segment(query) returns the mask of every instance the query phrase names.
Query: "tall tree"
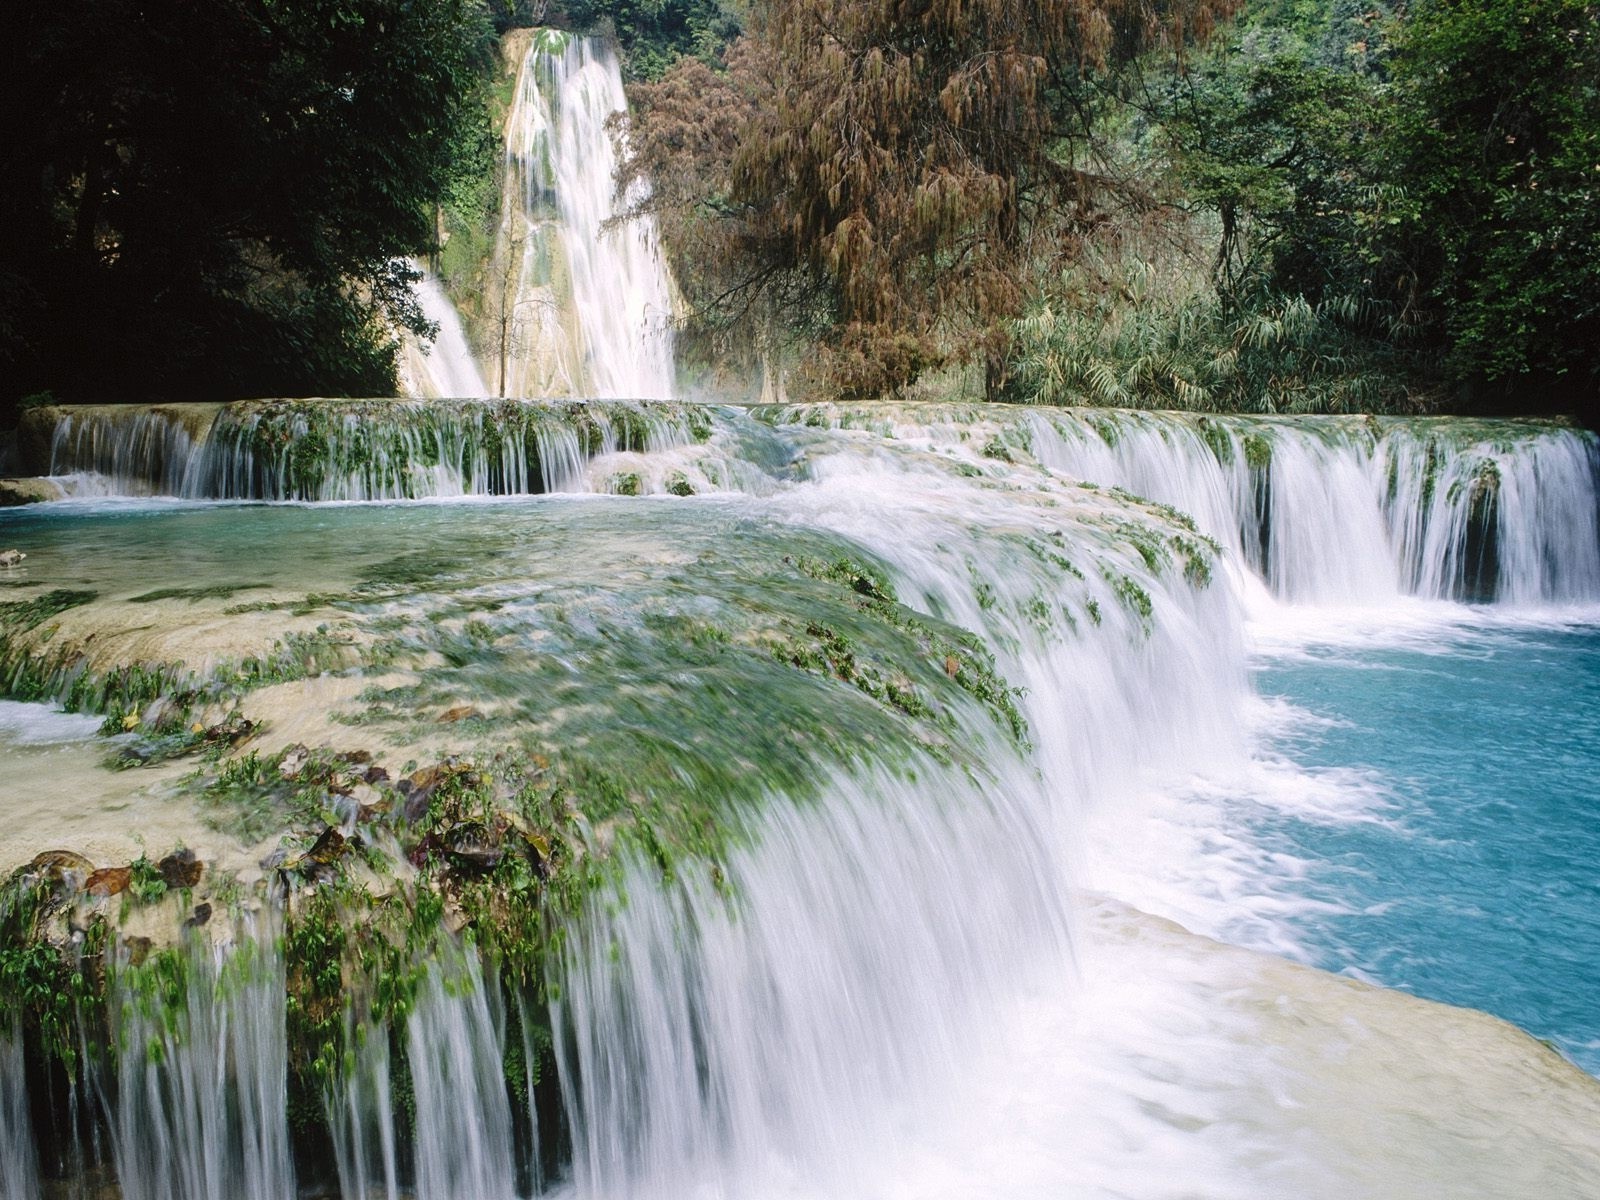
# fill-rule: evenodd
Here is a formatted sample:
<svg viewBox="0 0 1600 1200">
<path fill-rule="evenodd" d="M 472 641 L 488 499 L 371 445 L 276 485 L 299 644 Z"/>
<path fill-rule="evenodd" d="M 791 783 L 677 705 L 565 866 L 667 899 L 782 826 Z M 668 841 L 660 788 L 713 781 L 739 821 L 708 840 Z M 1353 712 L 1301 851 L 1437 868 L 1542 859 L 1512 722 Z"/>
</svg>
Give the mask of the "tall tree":
<svg viewBox="0 0 1600 1200">
<path fill-rule="evenodd" d="M 744 257 L 745 302 L 771 282 L 808 278 L 832 309 L 829 368 L 833 383 L 846 393 L 873 394 L 903 386 L 933 364 L 981 358 L 988 363 L 991 388 L 1002 381 L 1009 318 L 1019 312 L 1039 260 L 1071 252 L 1074 232 L 1093 222 L 1107 182 L 1084 168 L 1082 125 L 1064 121 L 1075 78 L 1114 67 L 1160 43 L 1178 47 L 1234 7 L 1228 0 L 788 0 L 773 0 L 755 14 L 747 39 L 757 45 L 735 50 L 719 109 L 740 109 L 737 133 L 708 142 L 687 134 L 681 99 L 694 88 L 706 92 L 708 71 L 684 64 L 653 90 L 641 90 L 637 161 L 656 176 L 698 179 L 704 186 L 694 205 L 698 216 L 727 224 Z M 656 205 L 689 198 L 668 193 Z"/>
<path fill-rule="evenodd" d="M 402 257 L 426 252 L 435 244 L 435 206 L 462 177 L 492 164 L 492 145 L 477 91 L 492 32 L 476 0 L 168 0 L 88 0 L 83 5 L 12 5 L 5 20 L 2 78 L 11 122 L 0 145 L 0 385 L 6 398 L 47 387 L 63 397 L 225 397 L 256 393 L 387 392 L 394 386 L 394 323 L 423 329 Z"/>
<path fill-rule="evenodd" d="M 1398 37 L 1388 151 L 1415 207 L 1404 232 L 1422 257 L 1425 286 L 1442 320 L 1449 365 L 1458 381 L 1499 407 L 1510 389 L 1528 393 L 1553 388 L 1586 402 L 1591 418 L 1600 381 L 1600 5 L 1590 0 L 1430 0 L 1414 7 Z"/>
</svg>

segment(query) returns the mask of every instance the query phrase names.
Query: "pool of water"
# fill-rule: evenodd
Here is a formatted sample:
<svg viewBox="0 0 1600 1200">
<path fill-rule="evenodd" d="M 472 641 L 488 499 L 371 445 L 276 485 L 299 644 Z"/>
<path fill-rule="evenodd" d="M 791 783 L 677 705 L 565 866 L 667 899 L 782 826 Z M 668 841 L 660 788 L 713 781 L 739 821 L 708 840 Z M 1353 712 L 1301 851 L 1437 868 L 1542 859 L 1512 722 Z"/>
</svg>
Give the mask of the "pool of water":
<svg viewBox="0 0 1600 1200">
<path fill-rule="evenodd" d="M 1310 813 L 1263 807 L 1255 818 L 1266 849 L 1308 867 L 1293 887 L 1308 902 L 1288 919 L 1306 956 L 1313 964 L 1439 1000 L 1488 1010 L 1551 1042 L 1592 1074 L 1600 1069 L 1600 623 L 1522 623 L 1488 614 L 1446 621 L 1432 631 L 1335 639 L 1334 643 L 1269 650 L 1260 661 L 1256 684 L 1277 715 L 1265 748 L 1344 795 L 1347 807 Z"/>
</svg>

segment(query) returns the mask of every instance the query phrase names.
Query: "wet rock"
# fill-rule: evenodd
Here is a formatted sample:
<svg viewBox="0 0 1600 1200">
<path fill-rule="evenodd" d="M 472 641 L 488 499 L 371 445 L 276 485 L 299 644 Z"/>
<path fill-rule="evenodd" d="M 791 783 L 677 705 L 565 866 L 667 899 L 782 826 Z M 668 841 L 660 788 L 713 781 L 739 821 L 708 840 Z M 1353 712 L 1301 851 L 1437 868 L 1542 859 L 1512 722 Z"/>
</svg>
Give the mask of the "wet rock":
<svg viewBox="0 0 1600 1200">
<path fill-rule="evenodd" d="M 504 830 L 495 829 L 480 822 L 465 822 L 452 827 L 439 837 L 440 846 L 451 865 L 458 870 L 470 873 L 487 873 L 499 865 L 506 853 Z"/>
<path fill-rule="evenodd" d="M 0 508 L 15 507 L 63 499 L 66 495 L 65 489 L 56 481 L 42 477 L 0 478 Z"/>
<path fill-rule="evenodd" d="M 204 730 L 203 737 L 204 742 L 209 745 L 224 745 L 233 746 L 253 736 L 259 728 L 258 723 L 235 713 L 230 715 L 221 722 Z"/>
<path fill-rule="evenodd" d="M 201 903 L 195 907 L 191 915 L 183 923 L 185 928 L 198 928 L 207 924 L 212 916 L 212 906 L 208 903 Z"/>
<path fill-rule="evenodd" d="M 381 783 L 388 783 L 391 777 L 387 770 L 378 766 L 372 766 L 365 771 L 362 777 L 367 784 L 376 786 Z"/>
<path fill-rule="evenodd" d="M 430 800 L 439 787 L 456 773 L 454 766 L 447 761 L 443 764 L 422 768 L 396 783 L 395 789 L 404 799 L 403 815 L 407 821 L 413 822 L 421 819 L 427 813 Z"/>
<path fill-rule="evenodd" d="M 194 888 L 199 884 L 203 871 L 203 866 L 190 849 L 179 849 L 160 860 L 158 867 L 163 881 L 169 889 L 181 890 Z"/>
<path fill-rule="evenodd" d="M 279 762 L 279 772 L 284 779 L 295 779 L 310 760 L 310 751 L 302 744 L 295 744 L 285 751 Z"/>
<path fill-rule="evenodd" d="M 57 850 L 44 852 L 36 856 L 25 869 L 25 873 L 57 890 L 73 888 L 86 882 L 93 874 L 95 870 L 92 862 L 81 855 L 68 851 Z"/>
<path fill-rule="evenodd" d="M 139 966 L 145 962 L 153 948 L 153 943 L 150 938 L 141 936 L 124 936 L 119 939 L 122 948 L 127 957 L 128 965 Z"/>
<path fill-rule="evenodd" d="M 324 830 L 312 847 L 302 858 L 318 866 L 329 866 L 337 862 L 349 849 L 348 840 L 339 829 L 331 826 Z"/>
<path fill-rule="evenodd" d="M 16 567 L 27 557 L 24 553 L 15 549 L 7 549 L 0 552 L 0 567 Z"/>
<path fill-rule="evenodd" d="M 90 895 L 98 897 L 109 897 L 126 891 L 131 883 L 131 868 L 126 866 L 99 869 L 89 875 L 85 884 L 85 889 Z"/>
<path fill-rule="evenodd" d="M 355 807 L 359 819 L 368 819 L 378 811 L 386 808 L 382 794 L 373 786 L 359 779 L 349 786 L 346 794 Z"/>
</svg>

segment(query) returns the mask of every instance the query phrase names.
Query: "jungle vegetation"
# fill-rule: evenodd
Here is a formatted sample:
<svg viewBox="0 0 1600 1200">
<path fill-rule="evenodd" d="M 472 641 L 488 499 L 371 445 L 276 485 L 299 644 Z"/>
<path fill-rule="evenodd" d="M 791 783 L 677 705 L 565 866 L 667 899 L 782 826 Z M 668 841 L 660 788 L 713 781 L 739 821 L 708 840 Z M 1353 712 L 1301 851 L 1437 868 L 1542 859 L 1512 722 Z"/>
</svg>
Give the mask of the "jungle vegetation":
<svg viewBox="0 0 1600 1200">
<path fill-rule="evenodd" d="M 73 8 L 21 6 L 5 17 L 7 137 L 0 144 L 0 409 L 33 397 L 75 400 L 390 393 L 400 330 L 426 333 L 405 260 L 437 252 L 443 232 L 493 220 L 495 38 L 515 26 L 549 24 L 612 35 L 622 50 L 635 108 L 627 172 L 652 178 L 650 197 L 690 309 L 680 345 L 702 363 L 762 357 L 787 363 L 797 385 L 851 397 L 963 390 L 1005 400 L 1281 411 L 1592 411 L 1600 364 L 1600 5 L 1590 0 L 625 0 L 226 0 L 159 6 L 91 0 Z"/>
</svg>

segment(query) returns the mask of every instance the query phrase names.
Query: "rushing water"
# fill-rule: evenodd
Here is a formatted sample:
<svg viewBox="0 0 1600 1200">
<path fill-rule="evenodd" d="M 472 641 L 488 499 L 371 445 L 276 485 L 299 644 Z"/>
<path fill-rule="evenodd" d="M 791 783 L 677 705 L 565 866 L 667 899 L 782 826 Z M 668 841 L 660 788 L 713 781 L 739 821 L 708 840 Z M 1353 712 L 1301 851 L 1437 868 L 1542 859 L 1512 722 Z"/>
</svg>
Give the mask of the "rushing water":
<svg viewBox="0 0 1600 1200">
<path fill-rule="evenodd" d="M 616 179 L 619 157 L 613 121 L 627 109 L 616 52 L 605 41 L 545 31 L 535 38 L 522 65 L 506 136 L 508 177 L 520 185 L 520 212 L 508 205 L 500 252 L 515 255 L 516 288 L 505 320 L 512 377 L 507 394 L 530 394 L 530 377 L 550 341 L 561 337 L 570 302 L 577 362 L 568 379 L 576 394 L 612 398 L 667 398 L 674 392 L 672 287 L 653 217 L 618 220 L 642 195 L 642 182 L 618 201 Z"/>
<path fill-rule="evenodd" d="M 483 397 L 492 394 L 483 378 L 469 344 L 460 316 L 437 278 L 425 273 L 417 288 L 418 301 L 424 316 L 437 327 L 436 335 L 422 356 L 421 396 L 427 398 Z"/>
<path fill-rule="evenodd" d="M 1160 921 L 1510 1016 L 1582 1057 L 1593 1052 L 1589 798 L 1596 761 L 1594 610 L 1600 591 L 1593 442 L 1549 427 L 1226 421 L 1110 414 L 890 409 L 715 415 L 710 437 L 601 448 L 570 477 L 591 487 L 626 463 L 652 481 L 677 471 L 711 496 L 566 497 L 484 504 L 291 506 L 63 504 L 15 519 L 8 532 L 37 576 L 130 605 L 170 557 L 189 585 L 320 593 L 351 579 L 387 580 L 347 609 L 437 663 L 425 685 L 505 707 L 490 714 L 578 744 L 626 729 L 716 762 L 753 761 L 725 891 L 688 872 L 666 884 L 642 861 L 573 930 L 553 1011 L 572 1161 L 552 1187 L 582 1197 L 879 1197 L 1588 1196 L 1600 1158 L 1595 1084 L 1492 1022 L 1229 948 Z M 684 664 L 662 621 L 809 618 L 784 553 L 859 553 L 885 565 L 910 609 L 979 634 L 1022 697 L 1032 747 L 1018 747 L 978 708 L 955 710 L 962 752 L 943 760 L 836 700 L 799 784 L 765 734 L 823 698 L 761 659 L 736 671 Z M 389 1041 L 373 1031 L 328 1104 L 343 1195 L 503 1198 L 534 1186 L 514 1160 L 532 1119 L 509 1101 L 498 1050 L 525 1013 L 503 1011 L 471 952 L 443 946 L 405 1033 L 417 1119 L 394 1103 Z M 112 1128 L 129 1195 L 280 1197 L 288 1192 L 268 1062 L 282 1057 L 272 963 L 225 997 L 219 967 L 196 971 L 189 1038 L 156 1064 L 124 1062 Z M 1182 520 L 1111 490 L 1115 484 L 1182 508 L 1223 548 L 1213 571 Z M 452 428 L 459 445 L 484 445 L 481 424 L 412 408 L 394 429 Z M 453 642 L 461 595 L 483 598 L 489 653 Z M 18 1139 L 17 1077 L 0 1045 L 0 1146 Z M 185 462 L 221 452 L 214 428 L 188 424 Z M 146 457 L 134 464 L 157 491 L 188 478 Z M 13 740 L 42 725 L 33 709 L 0 715 Z M 349 479 L 338 448 L 306 478 Z M 223 600 L 182 610 L 198 628 L 221 619 Z M 92 461 L 135 462 L 106 432 Z M 465 451 L 445 468 L 472 477 Z"/>
<path fill-rule="evenodd" d="M 1263 694 L 1286 703 L 1268 746 L 1311 771 L 1334 775 L 1348 807 L 1326 809 L 1321 820 L 1276 819 L 1262 822 L 1259 836 L 1316 867 L 1301 892 L 1319 903 L 1292 922 L 1312 962 L 1434 998 L 1493 1011 L 1552 1041 L 1592 1072 L 1600 1071 L 1600 888 L 1600 792 L 1595 775 L 1600 749 L 1600 623 L 1531 624 L 1460 617 L 1397 637 L 1394 630 L 1363 630 L 1338 644 L 1269 652 L 1257 680 Z"/>
</svg>

